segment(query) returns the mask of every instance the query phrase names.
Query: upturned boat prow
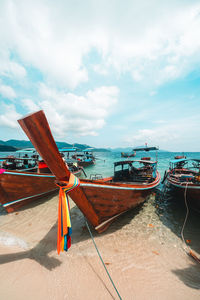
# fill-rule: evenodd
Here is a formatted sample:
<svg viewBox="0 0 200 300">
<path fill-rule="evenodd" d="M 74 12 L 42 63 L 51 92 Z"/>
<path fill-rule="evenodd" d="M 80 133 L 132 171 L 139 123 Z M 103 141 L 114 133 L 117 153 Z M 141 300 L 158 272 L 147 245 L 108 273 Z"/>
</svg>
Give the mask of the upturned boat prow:
<svg viewBox="0 0 200 300">
<path fill-rule="evenodd" d="M 66 163 L 64 163 L 54 139 L 52 134 L 47 120 L 43 110 L 41 110 L 31 114 L 30 114 L 19 120 L 18 121 L 20 125 L 32 143 L 35 148 L 43 159 L 51 171 L 59 181 L 68 181 L 70 176 L 70 172 L 68 168 Z M 89 221 L 94 225 L 92 226 L 97 226 L 99 223 L 98 217 L 93 208 L 91 204 L 89 203 L 81 189 L 77 188 L 70 192 L 70 196 Z M 81 198 L 78 205 L 74 199 L 78 199 Z"/>
</svg>

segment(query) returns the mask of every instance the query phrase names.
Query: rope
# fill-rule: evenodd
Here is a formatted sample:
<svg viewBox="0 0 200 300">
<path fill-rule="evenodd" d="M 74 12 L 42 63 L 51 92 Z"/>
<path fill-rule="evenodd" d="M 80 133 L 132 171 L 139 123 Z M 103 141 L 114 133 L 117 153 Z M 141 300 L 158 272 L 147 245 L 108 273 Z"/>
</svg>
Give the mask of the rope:
<svg viewBox="0 0 200 300">
<path fill-rule="evenodd" d="M 187 244 L 185 242 L 184 233 L 183 235 L 184 230 L 188 217 L 189 213 L 189 209 L 188 207 L 186 194 L 188 185 L 188 183 L 186 183 L 186 185 L 184 193 L 184 198 L 186 209 L 186 214 L 184 222 L 182 227 L 181 234 L 182 240 L 188 250 L 189 250 L 189 248 Z"/>
<path fill-rule="evenodd" d="M 184 199 L 186 207 L 186 214 L 185 218 L 181 232 L 181 234 L 182 240 L 186 247 L 188 251 L 187 254 L 188 254 L 192 257 L 199 263 L 200 263 L 200 260 L 187 244 L 185 242 L 184 236 L 183 234 L 186 223 L 188 218 L 189 212 L 189 208 L 187 203 L 187 199 L 186 195 L 187 191 L 188 183 L 186 183 L 186 186 L 184 194 Z M 187 250 L 185 249 L 184 249 L 185 251 Z"/>
<path fill-rule="evenodd" d="M 86 225 L 90 234 L 92 240 L 97 252 L 100 259 L 103 265 L 110 280 L 120 300 L 122 300 L 122 299 L 112 279 L 109 273 L 103 260 L 98 249 L 96 244 L 94 240 L 94 238 L 88 224 L 86 220 L 85 219 Z"/>
<path fill-rule="evenodd" d="M 161 191 L 161 196 L 160 200 L 163 201 L 163 199 L 165 199 L 166 194 L 168 190 L 168 185 L 164 183 L 163 184 Z"/>
</svg>

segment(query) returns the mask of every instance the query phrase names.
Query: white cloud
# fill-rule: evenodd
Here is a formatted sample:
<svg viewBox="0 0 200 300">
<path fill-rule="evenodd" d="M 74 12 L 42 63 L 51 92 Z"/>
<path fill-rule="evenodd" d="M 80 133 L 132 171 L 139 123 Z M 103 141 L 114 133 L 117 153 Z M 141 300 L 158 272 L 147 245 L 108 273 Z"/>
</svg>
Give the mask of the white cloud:
<svg viewBox="0 0 200 300">
<path fill-rule="evenodd" d="M 102 128 L 105 124 L 105 121 L 111 111 L 111 108 L 117 103 L 119 91 L 116 87 L 112 86 L 108 87 L 104 86 L 93 90 L 89 90 L 84 96 L 78 96 L 74 94 L 70 93 L 59 92 L 54 89 L 50 88 L 43 84 L 40 84 L 40 97 L 42 100 L 37 104 L 40 108 L 44 110 L 52 126 L 53 130 L 58 137 L 64 137 L 70 134 L 74 134 L 82 136 L 85 135 L 97 135 L 98 130 Z"/>
<path fill-rule="evenodd" d="M 151 97 L 157 94 L 157 91 L 151 91 L 149 94 Z"/>
<path fill-rule="evenodd" d="M 153 145 L 158 146 L 162 149 L 165 149 L 173 151 L 180 151 L 181 147 L 189 151 L 194 147 L 194 142 L 199 135 L 199 131 L 198 129 L 200 125 L 199 115 L 191 115 L 193 116 L 183 117 L 184 118 L 178 117 L 175 121 L 165 122 L 158 122 L 158 126 L 154 127 L 150 129 L 140 129 L 129 135 L 124 137 L 125 142 L 130 145 L 144 145 L 146 141 L 149 145 Z"/>
<path fill-rule="evenodd" d="M 169 123 L 165 120 L 155 120 L 154 123 L 157 124 L 164 124 Z"/>
<path fill-rule="evenodd" d="M 9 105 L 5 104 L 1 104 L 0 121 L 0 126 L 5 127 L 13 128 L 17 128 L 19 127 L 17 121 L 21 116 L 16 110 L 14 105 L 12 104 Z"/>
<path fill-rule="evenodd" d="M 106 76 L 108 75 L 108 71 L 106 67 L 101 64 L 95 64 L 93 68 L 96 73 Z"/>
<path fill-rule="evenodd" d="M 16 94 L 13 88 L 7 85 L 2 84 L 0 80 L 0 95 L 4 98 L 11 100 L 14 100 L 12 99 L 16 98 Z"/>
<path fill-rule="evenodd" d="M 84 56 L 90 54 L 90 50 L 96 50 L 99 56 L 100 64 L 94 63 L 94 69 L 104 75 L 108 74 L 110 68 L 119 74 L 129 71 L 134 80 L 158 85 L 164 82 L 184 75 L 200 63 L 200 41 L 199 37 L 200 19 L 200 4 L 195 1 L 181 1 L 176 0 L 164 2 L 159 0 L 147 1 L 126 1 L 126 5 L 118 1 L 103 1 L 98 2 L 88 1 L 78 1 L 77 5 L 68 1 L 50 2 L 46 0 L 24 1 L 19 2 L 2 0 L 0 6 L 0 45 L 8 58 L 13 51 L 24 65 L 22 66 L 13 59 L 7 59 L 7 66 L 0 67 L 0 73 L 12 72 L 24 77 L 26 72 L 24 66 L 26 65 L 35 67 L 42 73 L 49 82 L 55 85 L 66 86 L 73 89 L 83 82 L 89 81 L 87 67 L 84 63 Z"/>
<path fill-rule="evenodd" d="M 146 141 L 149 144 L 158 144 L 158 142 L 161 143 L 169 142 L 177 138 L 178 136 L 174 128 L 168 127 L 170 128 L 165 128 L 165 130 L 162 129 L 164 128 L 159 127 L 158 128 L 150 129 L 143 129 L 139 130 L 137 134 L 133 135 L 130 139 L 136 142 L 133 144 L 145 144 Z"/>
<path fill-rule="evenodd" d="M 3 40 L 1 41 L 0 42 L 0 76 L 2 76 L 10 78 L 16 80 L 20 80 L 26 76 L 26 71 L 24 67 L 13 59 L 10 58 L 10 50 L 8 44 L 6 48 L 5 44 L 6 44 L 4 40 Z M 0 37 L 2 38 L 1 30 L 5 29 L 1 27 L 0 32 Z M 1 21 L 0 24 L 1 26 Z M 14 53 L 14 48 L 13 51 Z M 0 17 L 1 19 L 1 15 Z"/>
<path fill-rule="evenodd" d="M 176 111 L 173 105 L 168 109 L 166 97 L 160 95 L 161 89 L 156 87 L 168 81 L 183 77 L 200 68 L 200 41 L 199 37 L 200 19 L 200 1 L 175 0 L 163 1 L 157 0 L 145 1 L 128 0 L 124 2 L 113 0 L 108 1 L 104 0 L 100 1 L 90 0 L 73 2 L 62 0 L 58 1 L 40 0 L 0 0 L 0 76 L 6 84 L 0 83 L 0 92 L 4 97 L 12 100 L 16 98 L 15 89 L 18 93 L 19 101 L 15 101 L 16 109 L 11 106 L 10 122 L 7 117 L 9 112 L 5 108 L 5 115 L 0 111 L 1 123 L 13 126 L 12 119 L 23 106 L 29 112 L 44 108 L 57 136 L 66 136 L 70 132 L 77 135 L 97 135 L 99 130 L 105 125 L 112 111 L 117 111 L 119 119 L 108 124 L 109 131 L 114 123 L 118 124 L 123 117 L 122 123 L 129 131 L 130 126 L 144 128 L 140 132 L 136 129 L 133 135 L 140 143 L 150 135 L 154 141 L 172 141 L 174 132 L 176 132 L 174 139 L 185 137 L 173 120 L 175 114 L 182 115 L 183 108 L 180 112 L 180 101 L 174 100 L 179 105 Z M 166 115 L 170 116 L 171 125 L 167 127 L 165 122 L 157 121 L 161 127 L 154 127 L 157 116 L 162 120 L 167 120 Z M 123 99 L 116 106 L 120 92 L 116 86 L 106 86 L 117 84 L 121 87 Z M 96 77 L 90 78 L 95 72 L 101 74 L 97 89 Z M 190 101 L 198 106 L 198 103 L 185 96 L 184 101 Z M 39 81 L 44 83 L 40 85 L 38 98 L 37 91 L 37 85 Z M 197 118 L 195 128 L 199 128 L 199 122 Z M 131 86 L 130 77 L 136 83 Z M 89 90 L 80 96 L 83 90 Z M 194 131 L 190 125 L 190 129 L 193 135 Z M 167 104 L 159 109 L 163 103 Z M 196 90 L 193 97 L 196 99 Z M 183 128 L 187 129 L 182 122 Z M 148 87 L 147 92 L 144 85 Z"/>
<path fill-rule="evenodd" d="M 4 3 L 3 9 L 0 17 L 4 25 L 0 31 L 0 36 L 3 36 L 5 40 L 3 46 L 7 45 L 7 51 L 16 53 L 25 64 L 32 66 L 40 70 L 45 75 L 47 80 L 57 85 L 66 86 L 73 88 L 79 83 L 87 80 L 87 70 L 83 67 L 81 59 L 86 50 L 80 41 L 79 37 L 73 34 L 73 29 L 70 25 L 70 28 L 63 12 L 58 17 L 53 5 L 51 6 L 48 1 L 22 1 L 16 4 L 16 1 L 3 1 Z M 4 33 L 5 30 L 7 34 Z"/>
<path fill-rule="evenodd" d="M 28 112 L 32 112 L 31 113 L 35 111 L 38 111 L 40 109 L 39 105 L 36 104 L 33 100 L 29 99 L 25 98 L 27 99 L 22 99 L 21 102 L 28 111 Z"/>
</svg>

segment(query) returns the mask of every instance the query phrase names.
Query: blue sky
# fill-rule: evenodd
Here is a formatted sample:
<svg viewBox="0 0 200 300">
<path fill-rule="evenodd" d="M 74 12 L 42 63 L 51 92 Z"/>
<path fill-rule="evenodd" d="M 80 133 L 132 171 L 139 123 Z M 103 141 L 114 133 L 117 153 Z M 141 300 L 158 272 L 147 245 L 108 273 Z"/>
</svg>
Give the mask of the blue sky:
<svg viewBox="0 0 200 300">
<path fill-rule="evenodd" d="M 48 119 L 56 140 L 72 143 L 84 143 L 96 147 L 133 147 L 147 143 L 171 151 L 200 151 L 200 1 L 171 0 L 167 1 L 153 0 L 98 1 L 38 0 L 0 0 L 0 140 L 19 139 L 27 139 L 16 120 L 29 113 L 43 109 Z"/>
</svg>

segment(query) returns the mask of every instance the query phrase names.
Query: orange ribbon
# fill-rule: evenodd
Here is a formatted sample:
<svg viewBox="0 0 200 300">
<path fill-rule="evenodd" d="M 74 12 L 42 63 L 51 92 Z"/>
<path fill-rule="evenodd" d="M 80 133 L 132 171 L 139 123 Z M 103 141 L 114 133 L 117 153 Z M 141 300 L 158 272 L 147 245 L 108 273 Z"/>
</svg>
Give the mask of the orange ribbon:
<svg viewBox="0 0 200 300">
<path fill-rule="evenodd" d="M 58 215 L 58 221 L 57 242 L 57 250 L 58 254 L 62 251 L 66 251 L 70 248 L 71 244 L 71 232 L 72 234 L 70 215 L 70 209 L 67 194 L 68 193 L 75 188 L 77 188 L 80 184 L 80 182 L 78 178 L 72 173 L 70 175 L 69 182 L 65 181 L 62 181 L 62 183 L 66 183 L 66 185 L 61 187 L 58 183 L 59 189 L 60 187 L 59 194 Z"/>
</svg>

